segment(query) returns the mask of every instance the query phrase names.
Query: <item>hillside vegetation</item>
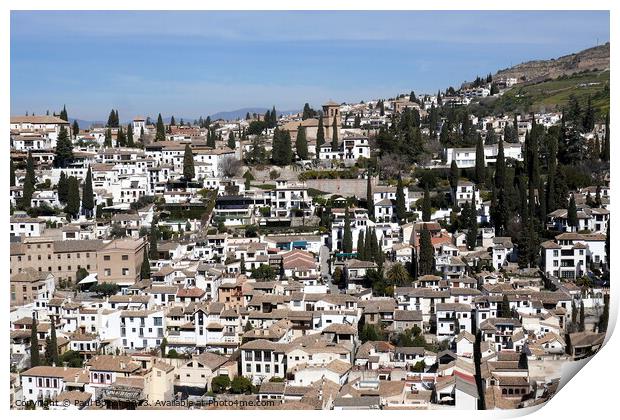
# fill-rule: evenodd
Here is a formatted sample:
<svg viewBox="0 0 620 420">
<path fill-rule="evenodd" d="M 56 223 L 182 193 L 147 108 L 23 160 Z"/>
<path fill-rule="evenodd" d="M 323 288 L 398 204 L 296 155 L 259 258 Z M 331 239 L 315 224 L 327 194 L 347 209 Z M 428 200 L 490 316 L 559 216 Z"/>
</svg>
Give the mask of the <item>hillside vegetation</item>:
<svg viewBox="0 0 620 420">
<path fill-rule="evenodd" d="M 559 110 L 568 103 L 568 98 L 573 94 L 581 103 L 585 103 L 590 95 L 598 117 L 602 119 L 609 109 L 610 99 L 609 85 L 610 71 L 604 71 L 587 71 L 570 75 L 561 76 L 555 79 L 549 79 L 539 82 L 521 83 L 508 90 L 501 97 L 484 99 L 479 106 L 483 108 L 490 108 L 494 111 L 507 113 L 516 111 L 522 113 Z"/>
</svg>

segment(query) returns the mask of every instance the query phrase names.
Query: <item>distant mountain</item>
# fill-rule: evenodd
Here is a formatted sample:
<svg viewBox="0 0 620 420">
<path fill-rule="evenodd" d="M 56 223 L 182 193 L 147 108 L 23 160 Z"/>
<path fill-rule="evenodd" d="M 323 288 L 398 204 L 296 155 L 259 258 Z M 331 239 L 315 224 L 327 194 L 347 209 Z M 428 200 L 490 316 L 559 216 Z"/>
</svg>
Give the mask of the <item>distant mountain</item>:
<svg viewBox="0 0 620 420">
<path fill-rule="evenodd" d="M 213 120 L 221 119 L 225 120 L 229 120 L 244 119 L 248 112 L 250 115 L 254 113 L 261 114 L 265 114 L 269 108 L 257 107 L 250 107 L 248 108 L 243 108 L 235 110 L 218 112 L 210 116 L 212 121 Z M 300 110 L 287 110 L 283 111 L 276 109 L 277 115 L 283 115 L 300 112 Z"/>
<path fill-rule="evenodd" d="M 74 121 L 77 121 L 80 128 L 81 129 L 88 129 L 92 127 L 93 126 L 105 126 L 106 122 L 104 121 L 99 121 L 85 120 L 79 119 L 69 118 L 69 121 L 72 125 Z"/>
<path fill-rule="evenodd" d="M 528 61 L 506 69 L 500 70 L 493 76 L 494 80 L 513 77 L 521 81 L 542 81 L 548 79 L 555 79 L 561 76 L 566 76 L 581 72 L 597 70 L 601 71 L 610 69 L 610 43 L 597 46 L 576 53 L 560 57 L 556 59 Z"/>
</svg>

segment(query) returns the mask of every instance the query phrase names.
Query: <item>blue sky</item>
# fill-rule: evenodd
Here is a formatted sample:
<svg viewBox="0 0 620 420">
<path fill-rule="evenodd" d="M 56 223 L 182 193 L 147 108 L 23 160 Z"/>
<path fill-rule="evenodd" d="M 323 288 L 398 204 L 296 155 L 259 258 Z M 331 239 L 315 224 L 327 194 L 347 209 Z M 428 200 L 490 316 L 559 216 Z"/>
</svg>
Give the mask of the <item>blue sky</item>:
<svg viewBox="0 0 620 420">
<path fill-rule="evenodd" d="M 353 101 L 389 97 L 401 92 L 433 92 L 526 60 L 553 58 L 609 41 L 609 12 L 518 12 L 437 11 L 383 12 L 218 12 L 12 11 L 11 19 L 11 114 L 59 110 L 66 103 L 70 118 L 105 120 L 111 108 L 119 109 L 120 119 L 126 121 L 136 115 L 172 115 L 189 118 L 246 107 L 276 107 L 281 110 L 300 109 L 305 101 L 317 106 L 328 100 Z"/>
</svg>

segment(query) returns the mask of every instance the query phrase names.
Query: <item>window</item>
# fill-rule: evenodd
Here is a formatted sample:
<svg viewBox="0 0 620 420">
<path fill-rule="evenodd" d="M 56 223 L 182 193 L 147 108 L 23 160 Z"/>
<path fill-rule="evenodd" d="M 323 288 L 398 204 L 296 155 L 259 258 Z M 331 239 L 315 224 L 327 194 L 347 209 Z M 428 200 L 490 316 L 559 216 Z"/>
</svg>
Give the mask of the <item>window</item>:
<svg viewBox="0 0 620 420">
<path fill-rule="evenodd" d="M 105 260 L 103 261 L 110 261 L 110 255 L 104 255 L 103 259 Z"/>
<path fill-rule="evenodd" d="M 122 255 L 122 260 L 124 261 L 128 261 L 128 255 Z"/>
<path fill-rule="evenodd" d="M 111 269 L 108 268 L 104 270 L 104 275 L 107 277 L 111 276 Z"/>
</svg>

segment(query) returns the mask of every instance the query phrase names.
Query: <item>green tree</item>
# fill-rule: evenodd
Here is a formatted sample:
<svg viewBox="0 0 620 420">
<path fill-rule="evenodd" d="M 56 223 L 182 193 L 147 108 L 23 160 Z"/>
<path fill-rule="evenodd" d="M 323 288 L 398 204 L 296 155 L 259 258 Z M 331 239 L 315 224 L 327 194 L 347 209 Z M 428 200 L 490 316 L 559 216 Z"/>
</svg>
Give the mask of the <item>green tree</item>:
<svg viewBox="0 0 620 420">
<path fill-rule="evenodd" d="M 605 131 L 601 153 L 601 158 L 604 162 L 608 162 L 610 159 L 610 115 L 608 111 L 605 120 Z"/>
<path fill-rule="evenodd" d="M 184 153 L 183 164 L 183 175 L 186 182 L 192 180 L 195 176 L 194 162 L 193 153 L 189 144 L 186 144 Z"/>
<path fill-rule="evenodd" d="M 82 280 L 87 277 L 88 277 L 89 273 L 88 272 L 84 267 L 80 267 L 76 272 L 75 278 L 76 280 L 76 284 L 77 284 Z"/>
<path fill-rule="evenodd" d="M 342 289 L 346 287 L 346 279 L 340 266 L 339 266 L 334 269 L 333 276 L 333 283 L 337 285 L 338 285 L 338 287 Z"/>
<path fill-rule="evenodd" d="M 504 294 L 501 306 L 500 317 L 504 318 L 508 318 L 512 317 L 512 315 L 508 297 L 508 295 Z"/>
<path fill-rule="evenodd" d="M 434 256 L 434 249 L 432 244 L 431 237 L 430 233 L 425 224 L 420 234 L 419 247 L 420 247 L 418 269 L 418 274 L 422 276 L 424 275 L 433 274 L 435 265 Z"/>
<path fill-rule="evenodd" d="M 332 151 L 340 150 L 339 149 L 338 128 L 336 115 L 335 117 L 334 115 L 333 124 L 332 138 L 331 145 Z"/>
<path fill-rule="evenodd" d="M 450 171 L 449 178 L 450 185 L 455 198 L 456 198 L 456 190 L 460 176 L 460 170 L 455 160 L 452 160 L 451 165 Z"/>
<path fill-rule="evenodd" d="M 77 218 L 80 211 L 80 201 L 79 180 L 75 177 L 72 176 L 68 178 L 68 192 L 67 203 L 65 207 L 65 211 L 69 217 L 73 218 Z"/>
<path fill-rule="evenodd" d="M 141 275 L 140 279 L 149 279 L 151 275 L 151 272 L 149 258 L 148 252 L 145 250 L 143 253 L 143 260 L 141 264 L 140 275 Z"/>
<path fill-rule="evenodd" d="M 368 170 L 367 177 L 367 193 L 366 197 L 367 203 L 367 207 L 369 218 L 374 221 L 374 202 L 371 181 L 371 174 L 370 170 Z"/>
<path fill-rule="evenodd" d="M 579 316 L 579 331 L 581 332 L 585 331 L 585 310 L 583 301 L 582 299 L 580 303 Z"/>
<path fill-rule="evenodd" d="M 61 171 L 58 184 L 57 185 L 57 190 L 59 202 L 64 204 L 67 202 L 68 194 L 69 194 L 68 187 L 68 181 L 64 171 Z"/>
<path fill-rule="evenodd" d="M 74 120 L 72 124 L 72 128 L 71 130 L 73 138 L 76 138 L 79 133 L 80 128 L 78 123 L 77 120 Z"/>
<path fill-rule="evenodd" d="M 160 353 L 161 357 L 165 357 L 168 343 L 166 337 L 164 337 L 161 342 L 160 345 Z"/>
<path fill-rule="evenodd" d="M 67 110 L 66 109 L 66 105 L 63 105 L 63 109 L 61 111 L 59 115 L 59 118 L 63 120 L 68 122 L 69 121 L 68 116 Z"/>
<path fill-rule="evenodd" d="M 165 128 L 162 117 L 160 112 L 158 115 L 156 126 L 156 132 L 155 141 L 164 141 L 166 133 L 165 132 Z"/>
<path fill-rule="evenodd" d="M 89 165 L 87 172 L 86 178 L 83 186 L 82 195 L 82 208 L 86 211 L 89 216 L 93 214 L 93 211 L 95 207 L 93 188 L 92 179 L 91 167 Z"/>
<path fill-rule="evenodd" d="M 609 295 L 607 294 L 605 295 L 604 296 L 604 305 L 602 314 L 599 320 L 598 327 L 598 332 L 600 333 L 604 333 L 607 331 L 609 318 Z"/>
<path fill-rule="evenodd" d="M 467 218 L 467 222 L 466 220 L 468 231 L 467 229 L 466 237 L 467 249 L 471 250 L 475 249 L 477 240 L 478 232 L 478 228 L 476 208 L 473 199 L 470 205 L 466 204 L 464 205 L 468 207 Z"/>
<path fill-rule="evenodd" d="M 306 135 L 306 129 L 300 124 L 298 127 L 296 139 L 295 144 L 296 152 L 299 159 L 304 160 L 308 159 L 308 147 Z"/>
<path fill-rule="evenodd" d="M 386 278 L 392 286 L 406 286 L 411 284 L 411 278 L 408 272 L 402 264 L 397 263 L 392 265 L 386 274 Z"/>
<path fill-rule="evenodd" d="M 349 210 L 348 208 L 345 209 L 344 232 L 343 231 L 342 249 L 343 253 L 352 253 L 353 242 L 352 239 L 351 222 Z"/>
<path fill-rule="evenodd" d="M 127 130 L 127 138 L 126 143 L 127 147 L 132 148 L 136 147 L 135 146 L 135 143 L 133 135 L 133 129 L 131 124 L 128 124 L 127 127 L 126 132 Z"/>
<path fill-rule="evenodd" d="M 38 340 L 37 321 L 35 311 L 32 314 L 32 321 L 30 341 L 30 364 L 31 368 L 35 367 L 40 365 L 40 360 Z"/>
<path fill-rule="evenodd" d="M 243 255 L 241 256 L 240 265 L 240 273 L 244 275 L 245 275 L 247 271 L 246 268 L 245 263 L 245 259 Z"/>
<path fill-rule="evenodd" d="M 123 127 L 119 127 L 117 131 L 117 146 L 120 147 L 125 147 L 127 146 L 126 141 L 126 136 L 122 128 Z"/>
<path fill-rule="evenodd" d="M 576 204 L 575 202 L 575 198 L 573 194 L 571 194 L 569 202 L 567 220 L 569 226 L 572 227 L 575 232 L 577 232 L 579 227 Z"/>
<path fill-rule="evenodd" d="M 36 182 L 36 178 L 34 166 L 34 160 L 30 151 L 29 150 L 26 165 L 26 174 L 25 178 L 22 193 L 21 206 L 24 210 L 30 208 L 32 196 L 35 190 Z"/>
<path fill-rule="evenodd" d="M 230 387 L 230 391 L 234 394 L 243 394 L 249 392 L 252 388 L 252 384 L 249 379 L 242 376 L 236 376 L 232 381 Z"/>
<path fill-rule="evenodd" d="M 64 126 L 61 126 L 58 136 L 56 146 L 54 159 L 53 163 L 55 168 L 63 168 L 67 166 L 73 158 L 73 145 L 69 136 L 67 130 Z"/>
<path fill-rule="evenodd" d="M 505 187 L 506 170 L 506 166 L 504 153 L 503 140 L 500 140 L 498 144 L 498 153 L 496 161 L 495 170 L 495 188 L 498 189 Z"/>
<path fill-rule="evenodd" d="M 159 255 L 158 251 L 157 244 L 159 237 L 159 230 L 157 225 L 157 221 L 158 220 L 154 219 L 151 225 L 149 236 L 149 258 L 153 260 L 159 260 Z"/>
<path fill-rule="evenodd" d="M 114 128 L 118 127 L 119 123 L 118 116 L 118 112 L 113 109 L 110 112 L 107 123 L 107 127 Z"/>
<path fill-rule="evenodd" d="M 230 149 L 235 150 L 236 148 L 236 142 L 235 135 L 233 130 L 229 131 L 228 140 L 227 144 Z"/>
<path fill-rule="evenodd" d="M 10 187 L 14 187 L 16 184 L 16 180 L 15 169 L 12 158 L 11 160 L 10 158 Z"/>
<path fill-rule="evenodd" d="M 49 357 L 48 362 L 51 364 L 59 365 L 58 345 L 57 341 L 56 330 L 56 320 L 54 316 L 51 317 L 50 340 L 49 346 L 50 348 L 49 353 Z"/>
<path fill-rule="evenodd" d="M 430 195 L 429 191 L 427 186 L 425 189 L 422 201 L 422 221 L 426 222 L 430 222 L 431 218 L 432 211 Z"/>
<path fill-rule="evenodd" d="M 112 133 L 111 129 L 108 128 L 105 132 L 104 137 L 104 141 L 103 146 L 108 148 L 112 147 Z"/>
<path fill-rule="evenodd" d="M 323 115 L 320 111 L 318 118 L 318 127 L 317 131 L 316 148 L 316 158 L 320 157 L 319 156 L 321 146 L 325 143 L 325 136 L 323 120 Z"/>
<path fill-rule="evenodd" d="M 357 254 L 357 258 L 360 260 L 365 260 L 364 249 L 365 251 L 364 235 L 364 231 L 360 230 L 358 234 L 358 238 L 356 250 Z"/>
<path fill-rule="evenodd" d="M 277 275 L 276 271 L 271 265 L 265 264 L 261 264 L 260 266 L 252 270 L 251 277 L 259 281 L 271 281 L 276 279 Z"/>
<path fill-rule="evenodd" d="M 222 393 L 224 392 L 230 387 L 231 383 L 230 378 L 226 375 L 218 375 L 212 379 L 211 385 L 213 393 Z"/>
<path fill-rule="evenodd" d="M 406 205 L 404 191 L 404 187 L 403 182 L 401 177 L 399 175 L 396 191 L 396 213 L 399 223 L 403 223 L 406 219 Z"/>
<path fill-rule="evenodd" d="M 91 287 L 90 291 L 96 293 L 105 297 L 108 297 L 114 295 L 119 292 L 119 287 L 117 284 L 104 282 Z"/>
<path fill-rule="evenodd" d="M 480 134 L 478 134 L 477 139 L 476 151 L 475 172 L 476 184 L 481 185 L 485 183 L 486 170 L 484 154 L 484 147 L 482 138 Z"/>
</svg>

